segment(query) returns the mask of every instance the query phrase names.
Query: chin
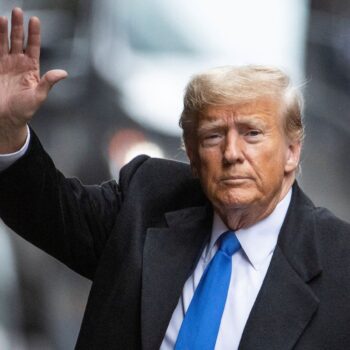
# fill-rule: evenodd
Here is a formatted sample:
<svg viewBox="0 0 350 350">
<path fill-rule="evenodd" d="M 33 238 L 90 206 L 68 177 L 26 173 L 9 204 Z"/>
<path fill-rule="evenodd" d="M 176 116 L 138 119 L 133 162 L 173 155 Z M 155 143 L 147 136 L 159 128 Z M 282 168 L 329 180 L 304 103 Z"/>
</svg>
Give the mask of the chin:
<svg viewBox="0 0 350 350">
<path fill-rule="evenodd" d="M 257 196 L 251 191 L 242 189 L 235 189 L 230 191 L 225 191 L 224 193 L 220 193 L 215 196 L 216 197 L 214 201 L 219 207 L 229 209 L 237 209 L 249 207 L 249 206 L 254 204 L 257 200 Z"/>
</svg>

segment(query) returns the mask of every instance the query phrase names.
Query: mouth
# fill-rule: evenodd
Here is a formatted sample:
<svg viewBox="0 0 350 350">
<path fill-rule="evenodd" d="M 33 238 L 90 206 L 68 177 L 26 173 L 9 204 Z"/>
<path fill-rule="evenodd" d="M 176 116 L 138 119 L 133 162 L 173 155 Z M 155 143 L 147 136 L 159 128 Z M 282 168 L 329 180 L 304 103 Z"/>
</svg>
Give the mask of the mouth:
<svg viewBox="0 0 350 350">
<path fill-rule="evenodd" d="M 220 178 L 220 182 L 227 185 L 239 185 L 252 180 L 252 178 L 248 176 L 225 176 Z"/>
</svg>

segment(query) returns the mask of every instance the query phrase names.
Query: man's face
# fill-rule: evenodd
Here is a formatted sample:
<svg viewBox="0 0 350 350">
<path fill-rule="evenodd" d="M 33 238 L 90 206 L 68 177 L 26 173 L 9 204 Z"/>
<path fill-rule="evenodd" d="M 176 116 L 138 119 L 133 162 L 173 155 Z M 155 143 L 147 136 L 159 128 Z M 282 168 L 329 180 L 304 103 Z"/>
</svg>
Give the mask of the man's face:
<svg viewBox="0 0 350 350">
<path fill-rule="evenodd" d="M 286 184 L 287 178 L 294 177 L 294 171 L 298 164 L 300 152 L 300 142 L 290 143 L 284 132 L 279 105 L 269 100 L 261 100 L 257 102 L 226 107 L 209 107 L 201 115 L 198 122 L 197 135 L 193 152 L 189 152 L 192 165 L 198 174 L 203 188 L 210 201 L 220 211 L 229 209 L 262 208 L 276 205 L 280 199 L 283 188 Z"/>
</svg>

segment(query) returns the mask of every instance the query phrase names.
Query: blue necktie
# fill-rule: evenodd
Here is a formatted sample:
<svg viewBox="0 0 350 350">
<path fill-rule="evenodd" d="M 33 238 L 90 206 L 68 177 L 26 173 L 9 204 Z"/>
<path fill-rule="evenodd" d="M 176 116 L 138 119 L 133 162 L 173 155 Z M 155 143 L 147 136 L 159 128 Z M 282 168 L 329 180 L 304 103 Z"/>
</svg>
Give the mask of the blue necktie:
<svg viewBox="0 0 350 350">
<path fill-rule="evenodd" d="M 196 289 L 180 329 L 175 346 L 175 350 L 214 350 L 222 316 L 226 301 L 231 277 L 232 265 L 232 255 L 240 248 L 240 244 L 234 232 L 229 231 L 222 234 L 219 249 L 210 263 L 207 267 Z"/>
</svg>

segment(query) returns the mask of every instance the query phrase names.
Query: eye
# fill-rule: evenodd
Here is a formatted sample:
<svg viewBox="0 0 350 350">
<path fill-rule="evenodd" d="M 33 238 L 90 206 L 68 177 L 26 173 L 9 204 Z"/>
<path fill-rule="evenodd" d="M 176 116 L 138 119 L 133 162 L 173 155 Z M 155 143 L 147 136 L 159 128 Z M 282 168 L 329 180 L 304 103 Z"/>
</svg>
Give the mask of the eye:
<svg viewBox="0 0 350 350">
<path fill-rule="evenodd" d="M 206 135 L 205 138 L 206 139 L 214 139 L 218 137 L 219 137 L 221 136 L 217 133 L 213 133 L 213 134 Z"/>
<path fill-rule="evenodd" d="M 204 146 L 210 146 L 218 144 L 221 140 L 222 139 L 222 135 L 219 133 L 210 133 L 203 135 L 202 141 Z"/>
<path fill-rule="evenodd" d="M 244 134 L 245 137 L 248 142 L 258 142 L 263 134 L 261 130 L 257 129 L 249 129 L 251 130 L 247 130 Z"/>
<path fill-rule="evenodd" d="M 251 137 L 259 136 L 261 133 L 261 131 L 257 130 L 249 130 L 246 134 L 246 136 L 253 136 Z"/>
</svg>

